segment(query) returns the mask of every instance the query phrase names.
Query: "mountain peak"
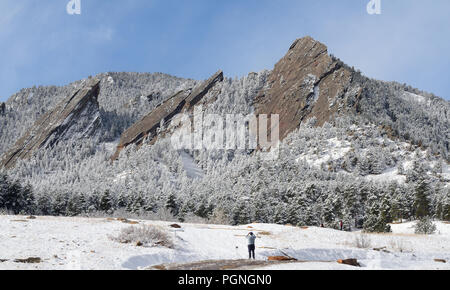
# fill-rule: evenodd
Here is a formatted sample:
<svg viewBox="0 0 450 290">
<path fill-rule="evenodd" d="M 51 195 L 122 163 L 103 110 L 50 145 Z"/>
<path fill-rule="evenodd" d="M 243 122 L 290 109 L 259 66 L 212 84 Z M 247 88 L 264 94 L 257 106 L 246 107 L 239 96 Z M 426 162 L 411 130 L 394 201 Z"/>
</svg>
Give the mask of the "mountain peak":
<svg viewBox="0 0 450 290">
<path fill-rule="evenodd" d="M 295 49 L 299 44 L 299 47 L 310 46 L 316 45 L 318 43 L 326 48 L 326 46 L 313 38 L 310 36 L 304 36 L 306 37 L 299 38 L 295 40 L 292 44 L 289 49 L 290 50 Z"/>
<path fill-rule="evenodd" d="M 257 114 L 280 114 L 280 138 L 285 138 L 289 133 L 298 128 L 301 122 L 312 117 L 317 117 L 319 126 L 329 120 L 331 115 L 337 112 L 340 104 L 344 102 L 345 95 L 352 81 L 353 72 L 342 66 L 340 62 L 331 58 L 328 54 L 327 47 L 323 44 L 308 36 L 294 41 L 286 55 L 276 64 L 269 78 L 269 88 L 261 91 L 255 105 Z"/>
</svg>

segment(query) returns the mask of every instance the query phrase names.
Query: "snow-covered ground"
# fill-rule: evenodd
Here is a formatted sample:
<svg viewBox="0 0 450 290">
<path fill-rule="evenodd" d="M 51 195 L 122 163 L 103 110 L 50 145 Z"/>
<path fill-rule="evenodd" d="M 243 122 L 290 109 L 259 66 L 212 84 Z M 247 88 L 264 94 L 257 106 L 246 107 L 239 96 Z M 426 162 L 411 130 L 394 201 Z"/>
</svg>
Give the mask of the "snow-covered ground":
<svg viewBox="0 0 450 290">
<path fill-rule="evenodd" d="M 188 177 L 192 179 L 201 178 L 203 178 L 205 174 L 203 170 L 197 165 L 192 156 L 185 152 L 186 151 L 181 151 L 180 154 L 184 168 Z"/>
<path fill-rule="evenodd" d="M 394 167 L 392 168 L 387 169 L 380 174 L 378 175 L 368 175 L 364 178 L 377 182 L 390 181 L 395 181 L 399 183 L 405 183 L 406 179 L 406 175 L 400 175 L 398 169 L 399 168 Z"/>
<path fill-rule="evenodd" d="M 158 226 L 170 233 L 175 243 L 175 249 L 138 247 L 132 244 L 121 244 L 110 239 L 109 236 L 117 236 L 122 228 L 132 226 L 116 220 L 102 218 L 92 219 L 87 218 L 39 217 L 35 219 L 27 219 L 21 216 L 0 216 L 0 269 L 142 269 L 150 266 L 171 263 L 183 263 L 210 260 L 246 259 L 247 255 L 245 235 L 251 230 L 259 236 L 257 240 L 257 259 L 265 260 L 269 256 L 288 255 L 303 262 L 284 264 L 275 264 L 262 269 L 450 269 L 450 224 L 437 222 L 438 233 L 431 236 L 414 235 L 413 223 L 406 223 L 392 226 L 394 234 L 367 234 L 365 240 L 371 245 L 366 249 L 357 248 L 355 241 L 361 234 L 312 227 L 305 229 L 289 226 L 258 224 L 237 227 L 216 225 L 188 224 L 180 224 L 183 228 L 176 230 L 172 229 L 169 222 L 139 221 L 140 224 L 149 224 Z M 337 259 L 357 258 L 363 268 L 358 268 L 337 264 Z M 42 259 L 42 263 L 32 264 L 15 263 L 14 259 L 24 259 L 37 256 Z M 444 259 L 447 263 L 436 262 L 435 259 Z M 375 251 L 374 248 L 384 248 L 385 251 Z"/>
<path fill-rule="evenodd" d="M 330 160 L 336 160 L 343 157 L 351 150 L 351 146 L 350 142 L 338 140 L 337 138 L 326 139 L 327 144 L 322 151 L 314 153 L 312 152 L 317 149 L 314 148 L 309 152 L 304 153 L 299 156 L 296 161 L 304 160 L 308 163 L 313 166 L 320 167 L 324 163 Z"/>
</svg>

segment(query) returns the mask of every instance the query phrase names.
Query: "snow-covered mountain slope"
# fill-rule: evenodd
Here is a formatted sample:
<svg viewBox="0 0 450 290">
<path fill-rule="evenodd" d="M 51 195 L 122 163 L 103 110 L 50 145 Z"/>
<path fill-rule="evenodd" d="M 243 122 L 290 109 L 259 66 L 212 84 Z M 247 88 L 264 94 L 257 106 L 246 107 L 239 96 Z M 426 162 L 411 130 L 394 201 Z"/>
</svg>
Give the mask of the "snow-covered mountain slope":
<svg viewBox="0 0 450 290">
<path fill-rule="evenodd" d="M 203 178 L 204 176 L 204 172 L 196 163 L 192 156 L 185 152 L 186 151 L 181 151 L 180 154 L 184 169 L 185 170 L 188 177 L 193 179 L 198 178 Z"/>
<path fill-rule="evenodd" d="M 428 214 L 439 219 L 450 220 L 449 153 L 450 127 L 449 102 L 435 96 L 404 85 L 368 79 L 329 54 L 325 45 L 307 37 L 296 41 L 272 71 L 264 71 L 233 79 L 224 77 L 199 94 L 191 93 L 209 83 L 160 74 L 106 73 L 93 77 L 99 80 L 98 108 L 100 120 L 95 137 L 81 139 L 75 134 L 36 151 L 0 174 L 0 185 L 8 189 L 0 201 L 0 207 L 11 211 L 11 197 L 25 199 L 27 184 L 32 187 L 33 197 L 24 201 L 35 214 L 74 215 L 98 211 L 107 212 L 125 210 L 135 213 L 156 212 L 170 208 L 171 214 L 182 220 L 190 213 L 207 220 L 221 214 L 226 222 L 236 224 L 253 222 L 318 225 L 344 219 L 348 227 L 361 227 L 368 219 L 369 213 L 390 220 L 415 217 L 417 193 L 425 192 Z M 259 150 L 191 150 L 184 155 L 171 147 L 170 134 L 163 130 L 164 119 L 175 111 L 164 112 L 166 101 L 180 91 L 188 96 L 200 96 L 205 114 L 280 114 L 282 137 L 278 159 L 267 162 Z M 11 97 L 0 110 L 0 154 L 7 152 L 20 137 L 37 128 L 35 122 L 82 86 L 83 80 L 63 87 L 44 87 L 24 89 Z M 160 134 L 149 143 L 139 143 L 149 133 Z M 120 137 L 126 135 L 131 132 L 129 139 L 140 141 L 121 144 Z M 121 149 L 117 161 L 110 162 L 117 145 Z M 140 122 L 149 116 L 149 128 Z M 179 103 L 186 101 L 184 94 Z M 93 116 L 80 116 L 86 120 Z M 17 189 L 20 184 L 25 193 Z M 90 124 L 81 120 L 79 124 Z"/>
<path fill-rule="evenodd" d="M 101 81 L 98 100 L 102 115 L 103 131 L 104 139 L 116 139 L 127 128 L 177 91 L 194 87 L 197 81 L 178 78 L 159 73 L 104 73 L 93 77 Z M 0 116 L 0 154 L 6 152 L 41 116 L 55 108 L 63 100 L 68 98 L 81 88 L 86 79 L 63 86 L 42 86 L 23 89 L 10 97 L 4 105 L 4 112 Z"/>
<path fill-rule="evenodd" d="M 438 231 L 435 235 L 425 236 L 413 234 L 412 223 L 392 225 L 393 234 L 368 234 L 364 236 L 365 248 L 357 247 L 357 240 L 362 238 L 360 232 L 351 233 L 315 227 L 303 228 L 282 225 L 258 224 L 243 225 L 235 227 L 209 224 L 181 224 L 181 229 L 171 228 L 169 222 L 149 221 L 138 221 L 140 225 L 129 225 L 116 220 L 103 218 L 91 219 L 78 217 L 72 218 L 39 217 L 32 219 L 20 216 L 0 216 L 1 229 L 0 234 L 0 269 L 146 269 L 156 265 L 176 263 L 182 269 L 184 263 L 197 262 L 200 266 L 208 260 L 216 260 L 218 270 L 223 261 L 237 260 L 235 266 L 239 268 L 243 262 L 238 260 L 247 258 L 247 242 L 244 236 L 250 231 L 257 233 L 256 258 L 261 262 L 271 256 L 287 255 L 301 261 L 287 264 L 268 263 L 263 265 L 246 266 L 247 269 L 340 269 L 344 270 L 371 269 L 450 269 L 450 225 L 437 222 Z M 137 227 L 144 225 L 156 225 L 167 233 L 174 243 L 174 249 L 159 247 L 140 247 L 133 244 L 122 244 L 110 238 L 119 235 L 122 228 Z M 361 268 L 337 264 L 338 259 L 358 259 Z M 15 262 L 15 259 L 41 258 L 40 263 L 31 264 Z M 444 260 L 448 263 L 438 262 L 434 259 Z"/>
<path fill-rule="evenodd" d="M 43 115 L 23 137 L 19 139 L 11 150 L 6 154 L 0 165 L 9 168 L 13 168 L 18 160 L 32 157 L 36 152 L 42 148 L 51 148 L 56 144 L 68 140 L 73 140 L 86 139 L 90 138 L 94 139 L 94 135 L 101 125 L 99 107 L 97 98 L 99 93 L 99 80 L 91 80 L 82 85 L 81 89 L 74 91 L 76 92 L 58 104 L 56 108 Z"/>
</svg>

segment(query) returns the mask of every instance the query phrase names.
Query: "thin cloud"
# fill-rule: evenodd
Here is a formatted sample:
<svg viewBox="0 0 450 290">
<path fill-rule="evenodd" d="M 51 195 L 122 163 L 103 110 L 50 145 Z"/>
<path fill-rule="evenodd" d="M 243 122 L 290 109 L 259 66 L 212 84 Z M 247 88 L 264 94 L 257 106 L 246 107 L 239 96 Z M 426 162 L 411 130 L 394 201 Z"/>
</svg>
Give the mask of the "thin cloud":
<svg viewBox="0 0 450 290">
<path fill-rule="evenodd" d="M 114 37 L 115 33 L 115 31 L 113 28 L 109 27 L 102 26 L 94 29 L 88 33 L 92 41 L 112 41 Z"/>
</svg>

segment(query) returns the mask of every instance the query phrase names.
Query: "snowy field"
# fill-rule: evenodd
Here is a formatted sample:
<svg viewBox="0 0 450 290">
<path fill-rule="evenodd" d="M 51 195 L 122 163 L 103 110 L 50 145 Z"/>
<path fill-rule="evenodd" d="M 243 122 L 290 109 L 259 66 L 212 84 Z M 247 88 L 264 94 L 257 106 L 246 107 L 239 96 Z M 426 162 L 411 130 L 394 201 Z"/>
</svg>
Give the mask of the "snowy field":
<svg viewBox="0 0 450 290">
<path fill-rule="evenodd" d="M 368 248 L 358 248 L 355 241 L 362 233 L 350 233 L 313 227 L 307 228 L 262 224 L 255 224 L 237 227 L 216 225 L 181 224 L 181 229 L 172 229 L 168 222 L 137 221 L 141 224 L 157 225 L 170 234 L 175 244 L 175 249 L 139 247 L 133 244 L 122 244 L 110 239 L 109 236 L 117 236 L 122 228 L 132 226 L 114 219 L 101 219 L 50 217 L 38 217 L 32 220 L 22 216 L 0 216 L 0 269 L 144 269 L 152 266 L 171 263 L 184 263 L 211 260 L 230 260 L 245 259 L 247 256 L 245 235 L 251 230 L 259 236 L 257 240 L 257 259 L 266 261 L 268 256 L 288 255 L 298 260 L 298 262 L 255 267 L 251 269 L 336 269 L 340 270 L 377 269 L 450 269 L 450 224 L 437 222 L 438 232 L 431 236 L 414 235 L 413 223 L 392 225 L 393 234 L 372 234 L 364 236 Z M 361 268 L 338 264 L 336 260 L 354 258 L 361 264 Z M 26 259 L 32 257 L 41 259 L 40 263 L 21 263 L 15 259 Z M 436 259 L 445 260 L 446 263 L 434 261 Z M 373 248 L 383 248 L 377 251 Z"/>
</svg>

